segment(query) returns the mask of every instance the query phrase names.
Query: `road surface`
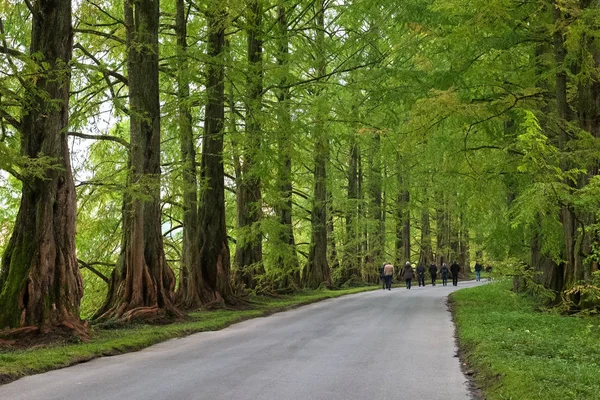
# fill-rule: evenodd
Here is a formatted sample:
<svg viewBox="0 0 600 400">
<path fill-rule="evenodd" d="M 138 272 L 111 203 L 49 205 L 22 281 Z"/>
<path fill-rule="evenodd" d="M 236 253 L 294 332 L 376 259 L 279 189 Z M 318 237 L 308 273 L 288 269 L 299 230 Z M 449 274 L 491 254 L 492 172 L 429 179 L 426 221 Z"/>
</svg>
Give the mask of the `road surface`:
<svg viewBox="0 0 600 400">
<path fill-rule="evenodd" d="M 71 367 L 25 378 L 0 387 L 0 400 L 195 400 L 199 399 L 214 400 L 349 400 L 390 399 L 423 400 L 467 400 L 471 398 L 455 354 L 454 327 L 445 303 L 447 296 L 455 287 L 438 285 L 433 287 L 373 291 L 324 301 L 267 317 L 249 320 L 216 332 L 206 332 L 168 341 L 138 352 L 98 359 Z M 475 282 L 461 283 L 458 288 L 474 286 Z"/>
</svg>

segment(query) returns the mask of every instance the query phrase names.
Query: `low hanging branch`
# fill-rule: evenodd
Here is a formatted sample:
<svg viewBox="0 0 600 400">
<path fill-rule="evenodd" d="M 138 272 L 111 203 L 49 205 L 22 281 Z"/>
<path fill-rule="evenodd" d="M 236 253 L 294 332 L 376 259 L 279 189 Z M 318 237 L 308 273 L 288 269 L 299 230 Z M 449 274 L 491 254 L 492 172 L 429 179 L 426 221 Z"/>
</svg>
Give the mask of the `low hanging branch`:
<svg viewBox="0 0 600 400">
<path fill-rule="evenodd" d="M 87 134 L 76 132 L 68 132 L 68 136 L 73 136 L 85 139 L 98 140 L 103 140 L 112 141 L 121 144 L 129 150 L 130 146 L 129 142 L 121 138 L 115 136 L 107 135 L 95 135 Z"/>
</svg>

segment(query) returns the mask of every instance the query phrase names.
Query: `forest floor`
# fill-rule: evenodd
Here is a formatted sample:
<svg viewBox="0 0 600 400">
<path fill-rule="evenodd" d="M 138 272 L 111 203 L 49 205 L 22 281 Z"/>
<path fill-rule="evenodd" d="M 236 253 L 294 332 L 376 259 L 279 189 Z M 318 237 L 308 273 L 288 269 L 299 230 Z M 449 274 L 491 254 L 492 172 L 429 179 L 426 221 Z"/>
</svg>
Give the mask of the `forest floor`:
<svg viewBox="0 0 600 400">
<path fill-rule="evenodd" d="M 525 400 L 530 399 L 558 400 L 569 399 L 600 399 L 600 318 L 596 316 L 564 316 L 550 310 L 543 310 L 529 297 L 513 293 L 510 282 L 505 280 L 467 290 L 461 290 L 450 295 L 450 303 L 457 329 L 457 335 L 465 372 L 473 377 L 486 400 L 513 399 Z"/>
<path fill-rule="evenodd" d="M 73 342 L 72 338 L 56 337 L 52 343 L 36 344 L 24 348 L 18 345 L 0 347 L 0 384 L 4 384 L 25 376 L 65 367 L 103 356 L 132 352 L 169 339 L 204 331 L 215 331 L 244 320 L 265 316 L 322 300 L 381 288 L 378 285 L 337 290 L 304 291 L 291 295 L 284 295 L 276 297 L 268 297 L 256 296 L 252 297 L 248 308 L 243 310 L 231 310 L 221 309 L 188 313 L 188 320 L 167 325 L 129 325 L 125 327 L 102 328 L 92 326 L 92 336 L 88 342 Z"/>
</svg>

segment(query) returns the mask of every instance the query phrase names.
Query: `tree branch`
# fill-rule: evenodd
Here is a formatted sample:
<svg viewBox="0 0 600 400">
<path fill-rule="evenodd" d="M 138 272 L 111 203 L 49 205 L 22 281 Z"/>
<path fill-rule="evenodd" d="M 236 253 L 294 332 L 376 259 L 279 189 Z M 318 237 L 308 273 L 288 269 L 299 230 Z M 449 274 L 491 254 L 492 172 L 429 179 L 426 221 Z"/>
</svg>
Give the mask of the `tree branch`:
<svg viewBox="0 0 600 400">
<path fill-rule="evenodd" d="M 101 272 L 93 267 L 92 265 L 101 265 L 114 266 L 114 264 L 102 263 L 98 262 L 92 263 L 87 263 L 79 259 L 77 259 L 78 263 L 81 264 L 81 268 L 85 268 L 89 270 L 99 277 L 108 284 L 109 284 L 109 278 Z"/>
<path fill-rule="evenodd" d="M 107 135 L 95 135 L 87 134 L 76 132 L 68 132 L 68 136 L 73 136 L 85 139 L 98 140 L 106 140 L 115 142 L 120 144 L 127 148 L 129 151 L 130 144 L 125 140 L 121 138 L 115 136 Z"/>
<path fill-rule="evenodd" d="M 4 110 L 0 108 L 0 118 L 4 119 L 6 121 L 18 131 L 21 132 L 22 128 L 21 122 L 19 121 L 14 117 L 10 114 Z"/>
</svg>

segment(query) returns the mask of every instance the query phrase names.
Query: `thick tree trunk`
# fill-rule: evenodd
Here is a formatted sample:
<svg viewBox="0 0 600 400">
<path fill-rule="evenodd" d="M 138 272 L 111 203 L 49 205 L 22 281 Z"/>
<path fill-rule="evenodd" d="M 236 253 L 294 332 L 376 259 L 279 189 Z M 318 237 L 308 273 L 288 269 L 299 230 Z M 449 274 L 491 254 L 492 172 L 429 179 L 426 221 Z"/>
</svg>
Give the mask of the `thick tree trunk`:
<svg viewBox="0 0 600 400">
<path fill-rule="evenodd" d="M 73 35 L 71 20 L 71 1 L 67 0 L 34 0 L 30 53 L 38 55 L 37 62 L 44 73 L 37 75 L 25 89 L 21 136 L 21 154 L 34 160 L 42 156 L 51 158 L 51 163 L 40 177 L 24 177 L 20 206 L 12 235 L 2 258 L 2 267 L 0 271 L 0 329 L 36 326 L 43 332 L 60 326 L 75 330 L 79 335 L 87 335 L 79 316 L 80 300 L 83 294 L 83 285 L 76 258 L 75 239 L 75 221 L 76 209 L 75 190 L 72 176 L 67 138 L 70 79 L 70 63 L 72 55 Z"/>
<path fill-rule="evenodd" d="M 161 227 L 160 192 L 160 116 L 158 78 L 158 46 L 159 0 L 125 0 L 124 8 L 127 37 L 130 114 L 131 164 L 128 193 L 125 197 L 121 254 L 112 275 L 106 302 L 96 315 L 99 320 L 114 319 L 124 320 L 141 319 L 150 319 L 182 316 L 173 304 L 175 280 L 173 272 L 167 264 L 164 252 Z"/>
<path fill-rule="evenodd" d="M 180 280 L 177 295 L 177 302 L 183 308 L 189 309 L 199 307 L 201 303 L 196 285 L 199 280 L 197 276 L 200 272 L 200 266 L 198 260 L 199 250 L 197 246 L 198 236 L 198 208 L 197 199 L 198 193 L 196 157 L 195 145 L 193 136 L 191 106 L 189 99 L 190 93 L 187 48 L 187 25 L 184 0 L 176 0 L 176 19 L 175 29 L 177 37 L 178 57 L 177 62 L 178 110 L 180 138 L 180 145 L 183 181 L 183 230 L 182 259 L 180 269 Z"/>
<path fill-rule="evenodd" d="M 277 246 L 283 249 L 278 259 L 278 265 L 284 270 L 284 277 L 278 286 L 282 288 L 295 287 L 299 285 L 299 263 L 297 255 L 292 222 L 292 193 L 293 189 L 292 180 L 292 163 L 293 141 L 289 139 L 289 132 L 291 128 L 290 101 L 290 95 L 288 87 L 289 59 L 289 41 L 287 11 L 288 4 L 286 0 L 279 0 L 277 7 L 278 17 L 278 51 L 276 55 L 277 62 L 282 71 L 282 77 L 280 81 L 280 88 L 277 94 L 278 105 L 277 112 L 278 129 L 277 144 L 279 159 L 277 173 L 278 188 L 280 193 L 280 199 L 275 208 L 280 226 L 280 233 L 277 238 Z"/>
<path fill-rule="evenodd" d="M 324 282 L 326 286 L 330 286 L 330 272 L 328 263 L 327 238 L 327 162 L 329 158 L 329 147 L 327 134 L 324 128 L 324 119 L 327 112 L 320 97 L 323 96 L 323 89 L 319 89 L 316 100 L 318 113 L 314 126 L 314 194 L 311 221 L 312 230 L 310 251 L 308 261 L 305 281 L 310 288 L 317 288 Z M 326 76 L 326 65 L 324 43 L 325 26 L 324 21 L 324 0 L 318 0 L 315 4 L 315 22 L 316 38 L 315 42 L 317 66 L 316 67 L 318 76 L 322 77 Z"/>
<path fill-rule="evenodd" d="M 250 0 L 247 9 L 248 13 L 247 22 L 247 52 L 248 60 L 246 106 L 246 137 L 244 141 L 243 162 L 241 166 L 241 179 L 238 179 L 237 197 L 238 215 L 238 233 L 235 256 L 235 263 L 240 273 L 241 278 L 246 287 L 253 289 L 257 286 L 255 275 L 264 275 L 264 267 L 262 261 L 262 233 L 260 227 L 260 221 L 262 214 L 261 180 L 257 170 L 258 154 L 261 144 L 261 121 L 263 83 L 262 38 L 262 0 Z"/>
<path fill-rule="evenodd" d="M 208 56 L 212 59 L 207 65 L 207 104 L 205 112 L 205 126 L 202 146 L 201 177 L 204 188 L 201 192 L 201 199 L 199 211 L 199 246 L 200 250 L 199 261 L 202 273 L 198 275 L 198 295 L 203 303 L 218 302 L 234 303 L 236 301 L 230 279 L 230 255 L 226 227 L 225 209 L 223 152 L 224 134 L 224 65 L 223 61 L 226 13 L 222 4 L 212 3 L 206 13 L 208 29 Z"/>
</svg>

